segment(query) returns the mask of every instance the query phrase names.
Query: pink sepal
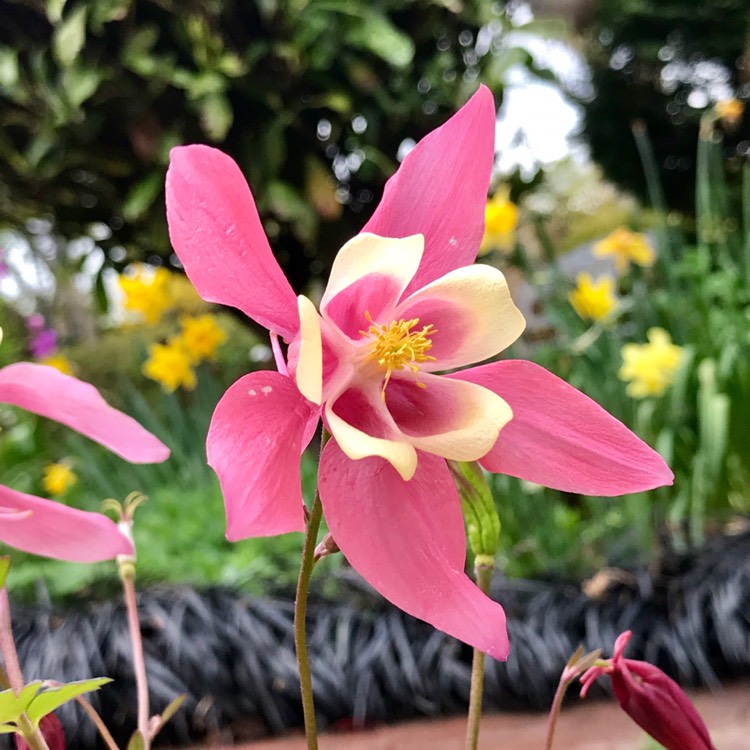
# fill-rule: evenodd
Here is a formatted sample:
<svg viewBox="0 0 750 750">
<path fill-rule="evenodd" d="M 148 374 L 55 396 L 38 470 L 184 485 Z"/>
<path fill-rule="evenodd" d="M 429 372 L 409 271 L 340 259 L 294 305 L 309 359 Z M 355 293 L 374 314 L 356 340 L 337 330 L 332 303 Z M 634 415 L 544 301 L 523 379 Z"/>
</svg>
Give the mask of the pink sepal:
<svg viewBox="0 0 750 750">
<path fill-rule="evenodd" d="M 217 473 L 222 487 L 227 518 L 227 538 L 231 541 L 252 537 L 269 536 L 304 529 L 303 505 L 300 478 L 300 457 L 305 441 L 311 438 L 310 422 L 314 419 L 317 409 L 302 396 L 290 378 L 273 371 L 259 371 L 243 376 L 228 389 L 217 406 L 212 419 L 207 439 L 208 462 Z"/>
<path fill-rule="evenodd" d="M 417 471 L 407 483 L 384 459 L 373 457 L 353 461 L 345 456 L 333 438 L 323 451 L 319 475 L 319 487 L 325 517 L 334 540 L 354 568 L 387 599 L 406 612 L 498 659 L 506 659 L 509 649 L 505 616 L 501 606 L 482 593 L 465 573 L 466 543 L 459 498 L 444 460 L 420 451 Z"/>
<path fill-rule="evenodd" d="M 404 293 L 403 297 L 454 269 L 471 264 L 475 259 L 484 231 L 484 214 L 494 156 L 494 146 L 496 110 L 491 92 L 483 85 L 461 109 L 444 124 L 424 137 L 405 158 L 397 171 L 386 184 L 382 200 L 363 230 L 380 236 L 401 238 L 416 234 L 424 234 L 425 246 L 419 269 Z"/>
<path fill-rule="evenodd" d="M 13 514 L 12 519 L 0 518 L 0 541 L 19 550 L 33 554 L 73 562 L 96 562 L 115 558 L 119 555 L 133 554 L 133 546 L 112 520 L 102 514 L 75 509 L 62 504 L 17 491 L 0 484 L 0 505 L 4 515 Z"/>
<path fill-rule="evenodd" d="M 168 458 L 170 451 L 164 444 L 132 418 L 107 404 L 94 386 L 62 373 L 55 368 L 40 364 L 19 362 L 0 369 L 0 402 L 9 403 L 61 423 L 99 443 L 128 461 L 136 463 L 162 462 Z"/>
<path fill-rule="evenodd" d="M 202 145 L 191 145 L 172 149 L 166 183 L 167 217 L 171 242 L 185 268 L 188 277 L 205 300 L 235 307 L 266 328 L 291 341 L 299 327 L 296 296 L 274 257 L 261 223 L 253 197 L 244 176 L 233 159 L 217 149 Z"/>
<path fill-rule="evenodd" d="M 482 385 L 500 395 L 512 407 L 513 419 L 502 429 L 493 449 L 479 461 L 488 471 L 507 474 L 563 491 L 591 495 L 612 496 L 643 491 L 673 483 L 673 474 L 661 457 L 622 423 L 587 396 L 543 368 L 528 361 L 506 360 L 466 370 L 446 376 Z"/>
</svg>

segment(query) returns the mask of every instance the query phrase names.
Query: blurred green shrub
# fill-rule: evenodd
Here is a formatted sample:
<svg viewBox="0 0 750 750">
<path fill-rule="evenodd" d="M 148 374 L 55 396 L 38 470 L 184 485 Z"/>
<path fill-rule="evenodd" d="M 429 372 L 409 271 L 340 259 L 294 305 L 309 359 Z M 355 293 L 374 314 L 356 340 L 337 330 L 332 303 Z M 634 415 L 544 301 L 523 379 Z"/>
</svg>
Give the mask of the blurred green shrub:
<svg viewBox="0 0 750 750">
<path fill-rule="evenodd" d="M 179 143 L 211 142 L 234 156 L 252 183 L 264 223 L 280 261 L 296 289 L 312 275 L 322 275 L 334 251 L 361 228 L 395 166 L 398 147 L 406 137 L 418 139 L 453 113 L 482 80 L 490 84 L 500 101 L 505 73 L 511 65 L 523 65 L 543 76 L 530 54 L 503 39 L 509 24 L 501 3 L 379 0 L 257 0 L 184 4 L 173 0 L 24 0 L 0 4 L 0 225 L 18 227 L 29 218 L 49 217 L 58 235 L 75 239 L 95 227 L 98 243 L 109 251 L 108 261 L 120 268 L 131 260 L 170 256 L 163 206 L 163 184 L 169 149 Z"/>
<path fill-rule="evenodd" d="M 644 268 L 633 266 L 616 280 L 620 295 L 614 312 L 600 321 L 583 320 L 570 303 L 572 280 L 564 275 L 554 252 L 547 253 L 544 271 L 549 283 L 541 289 L 540 302 L 549 325 L 547 339 L 538 345 L 533 358 L 591 396 L 662 453 L 675 472 L 675 486 L 613 500 L 573 496 L 540 488 L 504 476 L 493 479 L 500 506 L 506 570 L 511 575 L 582 572 L 609 563 L 621 563 L 648 556 L 659 539 L 680 547 L 700 544 L 707 533 L 718 531 L 735 518 L 750 515 L 750 468 L 746 459 L 750 437 L 750 166 L 744 166 L 744 201 L 740 210 L 730 199 L 726 184 L 723 143 L 715 121 L 709 113 L 704 119 L 697 150 L 696 231 L 686 233 L 669 224 L 657 184 L 652 182 L 652 196 L 660 210 L 649 236 L 658 249 L 654 265 Z M 638 399 L 628 395 L 622 372 L 624 347 L 645 343 L 650 329 L 663 328 L 683 350 L 679 370 L 669 374 L 670 388 Z M 640 149 L 647 158 L 646 172 L 653 177 L 657 171 L 646 143 Z"/>
</svg>

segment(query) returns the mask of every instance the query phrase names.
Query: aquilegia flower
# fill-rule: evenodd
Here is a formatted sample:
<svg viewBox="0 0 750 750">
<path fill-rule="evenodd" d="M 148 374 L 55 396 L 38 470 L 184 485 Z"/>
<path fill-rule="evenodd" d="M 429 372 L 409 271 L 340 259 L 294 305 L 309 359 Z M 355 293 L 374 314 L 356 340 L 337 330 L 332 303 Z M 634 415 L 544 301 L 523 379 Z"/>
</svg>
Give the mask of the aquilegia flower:
<svg viewBox="0 0 750 750">
<path fill-rule="evenodd" d="M 582 683 L 581 696 L 585 697 L 592 684 L 602 675 L 609 676 L 616 699 L 625 712 L 645 731 L 668 750 L 715 750 L 705 724 L 692 703 L 678 684 L 657 667 L 647 662 L 624 658 L 624 651 L 631 637 L 631 631 L 626 631 L 616 638 L 613 657 L 606 666 L 596 665 L 587 670 L 581 678 Z"/>
<path fill-rule="evenodd" d="M 94 387 L 48 366 L 21 362 L 0 369 L 0 402 L 11 404 L 61 423 L 99 443 L 130 462 L 137 463 L 161 462 L 169 456 L 169 449 L 130 417 L 108 405 Z M 118 554 L 132 554 L 132 544 L 112 520 L 101 514 L 79 510 L 0 485 L 0 541 L 11 546 L 29 553 L 76 562 L 91 562 L 115 558 Z"/>
<path fill-rule="evenodd" d="M 389 600 L 411 614 L 499 659 L 508 655 L 504 610 L 480 591 L 465 573 L 466 542 L 459 498 L 445 460 L 479 460 L 484 467 L 573 492 L 610 495 L 642 490 L 670 482 L 673 476 L 660 457 L 590 399 L 530 361 L 503 361 L 445 375 L 437 373 L 488 359 L 512 343 L 521 334 L 525 321 L 511 300 L 503 274 L 490 266 L 472 265 L 483 235 L 485 203 L 494 154 L 495 107 L 490 92 L 484 86 L 445 124 L 425 137 L 407 156 L 385 188 L 383 199 L 361 234 L 346 244 L 337 256 L 318 312 L 306 297 L 296 297 L 272 254 L 246 181 L 232 159 L 214 148 L 194 145 L 173 150 L 167 180 L 167 212 L 171 241 L 188 275 L 204 299 L 237 307 L 271 332 L 279 372 L 251 372 L 231 386 L 216 408 L 208 435 L 207 458 L 221 480 L 227 515 L 227 537 L 232 540 L 305 529 L 298 462 L 321 417 L 332 436 L 322 453 L 318 484 L 325 517 L 336 543 L 355 569 Z M 286 363 L 277 337 L 289 343 Z"/>
</svg>

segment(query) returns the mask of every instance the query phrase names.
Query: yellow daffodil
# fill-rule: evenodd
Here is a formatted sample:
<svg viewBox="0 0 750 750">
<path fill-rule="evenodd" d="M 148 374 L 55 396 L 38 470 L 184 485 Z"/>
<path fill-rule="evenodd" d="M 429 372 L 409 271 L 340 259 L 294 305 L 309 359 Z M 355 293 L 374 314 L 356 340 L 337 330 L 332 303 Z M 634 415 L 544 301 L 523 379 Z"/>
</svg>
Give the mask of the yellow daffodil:
<svg viewBox="0 0 750 750">
<path fill-rule="evenodd" d="M 55 496 L 61 496 L 65 494 L 69 488 L 75 484 L 77 480 L 77 475 L 66 462 L 48 464 L 44 467 L 43 472 L 42 484 L 46 493 Z"/>
<path fill-rule="evenodd" d="M 593 250 L 594 255 L 600 257 L 613 256 L 618 273 L 625 273 L 629 268 L 631 262 L 637 265 L 647 267 L 653 265 L 655 258 L 655 253 L 645 234 L 633 232 L 620 226 L 603 239 L 595 244 Z"/>
<path fill-rule="evenodd" d="M 53 367 L 62 373 L 68 375 L 72 375 L 74 374 L 72 365 L 65 355 L 57 353 L 42 358 L 39 363 Z"/>
<path fill-rule="evenodd" d="M 149 359 L 143 364 L 142 371 L 145 376 L 160 383 L 165 391 L 172 392 L 181 386 L 187 390 L 193 390 L 196 385 L 196 377 L 190 357 L 179 339 L 172 339 L 166 344 L 153 344 L 149 346 Z"/>
<path fill-rule="evenodd" d="M 614 279 L 610 276 L 604 276 L 594 281 L 590 273 L 579 273 L 576 280 L 577 286 L 569 295 L 569 301 L 578 315 L 585 320 L 600 321 L 608 317 L 617 305 L 617 300 L 614 290 Z"/>
<path fill-rule="evenodd" d="M 208 314 L 197 316 L 185 316 L 181 317 L 182 332 L 180 339 L 189 357 L 196 363 L 207 359 L 215 360 L 217 348 L 227 340 L 227 333 L 217 324 L 215 316 Z"/>
<path fill-rule="evenodd" d="M 683 348 L 672 343 L 669 333 L 662 328 L 652 328 L 647 332 L 648 344 L 625 344 L 622 349 L 623 364 L 618 373 L 620 379 L 629 383 L 626 390 L 629 395 L 635 398 L 641 398 L 649 396 L 661 396 L 673 382 L 683 357 Z"/>
<path fill-rule="evenodd" d="M 515 232 L 518 222 L 518 207 L 510 200 L 508 187 L 502 187 L 497 190 L 494 195 L 487 203 L 485 209 L 485 231 L 479 252 L 480 256 L 496 249 L 505 252 L 510 252 L 515 246 Z"/>
<path fill-rule="evenodd" d="M 158 322 L 172 303 L 171 290 L 171 273 L 165 268 L 151 268 L 139 263 L 132 272 L 119 276 L 119 284 L 124 294 L 124 305 L 125 309 L 142 315 L 148 323 L 153 324 Z"/>
<path fill-rule="evenodd" d="M 735 98 L 715 102 L 714 109 L 717 117 L 729 128 L 733 128 L 740 120 L 744 111 L 744 103 Z"/>
</svg>

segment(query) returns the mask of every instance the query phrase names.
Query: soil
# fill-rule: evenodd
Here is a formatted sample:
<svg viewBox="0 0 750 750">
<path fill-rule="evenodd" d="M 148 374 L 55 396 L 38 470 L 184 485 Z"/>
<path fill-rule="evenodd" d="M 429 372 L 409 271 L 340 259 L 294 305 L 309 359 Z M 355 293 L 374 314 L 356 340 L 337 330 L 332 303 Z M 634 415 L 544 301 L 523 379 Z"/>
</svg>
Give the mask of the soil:
<svg viewBox="0 0 750 750">
<path fill-rule="evenodd" d="M 614 702 L 584 700 L 567 705 L 559 720 L 555 738 L 554 750 L 644 750 L 655 747 L 629 718 Z M 320 750 L 459 750 L 464 747 L 465 718 L 455 717 L 446 719 L 426 720 L 373 728 L 366 731 L 324 734 L 320 737 Z M 717 750 L 750 750 L 750 683 L 728 686 L 720 692 L 693 692 L 691 696 L 709 728 Z M 539 714 L 487 714 L 483 719 L 479 744 L 480 750 L 542 750 L 545 735 L 546 717 Z M 243 750 L 305 750 L 305 740 L 300 734 L 255 742 L 234 747 Z M 216 744 L 210 746 L 211 750 L 229 750 L 233 746 Z"/>
</svg>

